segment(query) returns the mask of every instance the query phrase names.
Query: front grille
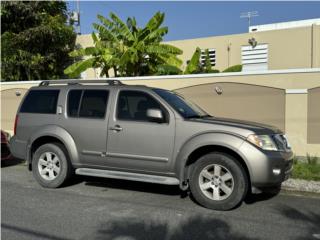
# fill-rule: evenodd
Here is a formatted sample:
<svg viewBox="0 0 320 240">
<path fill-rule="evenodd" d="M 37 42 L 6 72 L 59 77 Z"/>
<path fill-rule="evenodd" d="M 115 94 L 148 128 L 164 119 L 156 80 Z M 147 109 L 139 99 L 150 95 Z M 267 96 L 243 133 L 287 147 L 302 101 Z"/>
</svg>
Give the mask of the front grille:
<svg viewBox="0 0 320 240">
<path fill-rule="evenodd" d="M 10 151 L 7 144 L 3 143 L 1 145 L 1 157 L 4 158 L 9 156 L 10 155 Z"/>
<path fill-rule="evenodd" d="M 276 134 L 278 135 L 273 135 L 273 139 L 277 146 L 279 150 L 283 151 L 287 151 L 291 150 L 291 148 L 285 136 L 281 134 Z"/>
</svg>

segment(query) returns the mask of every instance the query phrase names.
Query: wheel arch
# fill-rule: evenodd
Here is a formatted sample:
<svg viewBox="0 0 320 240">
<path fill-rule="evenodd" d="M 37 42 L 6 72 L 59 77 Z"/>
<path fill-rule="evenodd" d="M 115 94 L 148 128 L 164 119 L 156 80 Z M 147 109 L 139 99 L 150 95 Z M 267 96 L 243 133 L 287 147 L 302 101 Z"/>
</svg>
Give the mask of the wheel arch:
<svg viewBox="0 0 320 240">
<path fill-rule="evenodd" d="M 241 166 L 244 170 L 248 178 L 248 182 L 250 183 L 250 173 L 247 164 L 243 158 L 235 151 L 227 147 L 219 145 L 205 145 L 194 150 L 189 156 L 186 163 L 185 168 L 185 180 L 189 180 L 191 173 L 192 165 L 201 157 L 209 153 L 215 152 L 222 153 L 229 155 L 235 159 Z"/>
<path fill-rule="evenodd" d="M 57 142 L 63 145 L 66 149 L 71 162 L 71 163 L 76 162 L 78 162 L 79 158 L 75 142 L 71 135 L 64 129 L 58 126 L 54 125 L 49 125 L 34 133 L 30 139 L 28 143 L 27 153 L 27 161 L 29 169 L 30 171 L 31 169 L 31 164 L 33 155 L 37 148 L 44 144 L 48 143 Z"/>
<path fill-rule="evenodd" d="M 249 185 L 251 181 L 251 170 L 247 160 L 243 154 L 238 150 L 244 141 L 245 140 L 238 136 L 226 133 L 206 133 L 189 140 L 181 149 L 177 158 L 176 167 L 175 171 L 180 180 L 180 189 L 186 189 L 187 183 L 189 179 L 192 166 L 200 157 L 206 154 L 213 152 L 218 152 L 225 153 L 235 158 L 243 168 L 248 178 Z"/>
</svg>

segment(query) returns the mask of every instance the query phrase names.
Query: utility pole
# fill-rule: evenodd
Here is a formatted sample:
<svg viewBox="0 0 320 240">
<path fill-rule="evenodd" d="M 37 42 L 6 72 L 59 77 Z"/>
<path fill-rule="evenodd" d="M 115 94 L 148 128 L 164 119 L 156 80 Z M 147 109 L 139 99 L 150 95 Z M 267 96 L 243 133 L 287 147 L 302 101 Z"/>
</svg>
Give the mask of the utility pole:
<svg viewBox="0 0 320 240">
<path fill-rule="evenodd" d="M 251 24 L 251 19 L 252 17 L 256 17 L 259 16 L 258 13 L 258 11 L 252 11 L 250 12 L 245 12 L 241 13 L 240 18 L 247 18 L 248 20 L 248 31 L 249 31 Z"/>
<path fill-rule="evenodd" d="M 80 19 L 80 0 L 77 0 L 77 10 L 78 20 L 77 24 L 78 28 L 78 33 L 80 36 L 81 32 Z"/>
</svg>

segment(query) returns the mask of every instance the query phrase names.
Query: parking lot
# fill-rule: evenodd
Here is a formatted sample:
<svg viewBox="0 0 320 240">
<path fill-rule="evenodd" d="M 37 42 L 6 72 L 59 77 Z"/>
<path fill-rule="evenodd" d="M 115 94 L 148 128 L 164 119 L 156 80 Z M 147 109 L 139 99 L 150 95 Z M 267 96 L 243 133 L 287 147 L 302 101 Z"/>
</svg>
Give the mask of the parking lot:
<svg viewBox="0 0 320 240">
<path fill-rule="evenodd" d="M 309 196 L 301 196 L 294 194 L 282 193 L 273 197 L 266 195 L 248 198 L 239 208 L 226 212 L 219 212 L 205 209 L 193 202 L 190 197 L 182 194 L 177 187 L 88 177 L 76 177 L 69 185 L 59 189 L 45 189 L 39 186 L 33 178 L 32 173 L 27 171 L 26 167 L 23 163 L 11 164 L 1 168 L 1 213 L 2 239 L 50 239 L 54 240 L 65 239 L 150 239 L 269 239 L 317 239 L 320 234 L 320 198 L 315 195 Z"/>
</svg>

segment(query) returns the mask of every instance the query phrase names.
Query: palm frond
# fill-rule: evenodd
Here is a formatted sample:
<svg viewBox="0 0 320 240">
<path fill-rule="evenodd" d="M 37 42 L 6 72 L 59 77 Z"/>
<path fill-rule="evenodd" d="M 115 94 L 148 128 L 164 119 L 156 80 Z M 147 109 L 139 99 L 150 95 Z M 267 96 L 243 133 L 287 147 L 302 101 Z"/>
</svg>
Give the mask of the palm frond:
<svg viewBox="0 0 320 240">
<path fill-rule="evenodd" d="M 147 46 L 146 45 L 146 49 L 148 53 L 165 54 L 176 54 L 178 55 L 183 53 L 182 50 L 174 46 L 167 44 L 151 44 Z"/>
<path fill-rule="evenodd" d="M 148 35 L 146 35 L 144 39 L 147 41 L 161 41 L 163 36 L 167 34 L 168 32 L 168 27 L 163 27 L 158 29 L 157 29 L 151 32 L 150 31 Z"/>
<path fill-rule="evenodd" d="M 177 75 L 182 73 L 181 69 L 175 66 L 170 65 L 166 64 L 162 64 L 164 65 L 158 65 L 157 68 L 157 74 L 162 75 Z"/>
<path fill-rule="evenodd" d="M 95 43 L 98 41 L 98 38 L 94 32 L 92 32 L 91 36 L 93 40 L 94 44 Z"/>
<path fill-rule="evenodd" d="M 100 39 L 105 40 L 112 41 L 118 43 L 119 41 L 116 35 L 115 35 L 110 31 L 103 26 L 99 24 L 93 23 L 93 27 L 99 32 L 99 35 Z"/>
<path fill-rule="evenodd" d="M 119 26 L 119 33 L 127 39 L 127 40 L 132 41 L 134 40 L 134 37 L 128 26 L 115 14 L 111 12 L 110 14 L 110 18 Z"/>
<path fill-rule="evenodd" d="M 97 17 L 104 26 L 108 28 L 108 29 L 113 28 L 114 24 L 113 22 L 103 16 L 98 14 Z"/>
<path fill-rule="evenodd" d="M 94 67 L 94 64 L 96 59 L 94 58 L 88 58 L 90 59 L 83 60 L 75 63 L 71 65 L 64 70 L 64 73 L 71 77 L 78 77 L 81 73 L 82 72 L 90 68 Z"/>
<path fill-rule="evenodd" d="M 197 47 L 192 57 L 185 70 L 185 74 L 191 74 L 196 72 L 199 68 L 199 62 L 201 54 L 201 51 L 199 47 Z"/>
<path fill-rule="evenodd" d="M 159 58 L 163 60 L 162 61 L 166 63 L 167 64 L 172 65 L 176 67 L 181 67 L 181 66 L 183 62 L 181 59 L 176 56 L 172 54 L 168 54 L 170 55 L 159 55 Z"/>
<path fill-rule="evenodd" d="M 146 26 L 150 31 L 154 31 L 155 29 L 159 28 L 159 26 L 163 23 L 165 15 L 164 13 L 158 12 L 148 21 L 148 22 Z"/>
</svg>

